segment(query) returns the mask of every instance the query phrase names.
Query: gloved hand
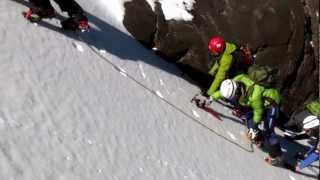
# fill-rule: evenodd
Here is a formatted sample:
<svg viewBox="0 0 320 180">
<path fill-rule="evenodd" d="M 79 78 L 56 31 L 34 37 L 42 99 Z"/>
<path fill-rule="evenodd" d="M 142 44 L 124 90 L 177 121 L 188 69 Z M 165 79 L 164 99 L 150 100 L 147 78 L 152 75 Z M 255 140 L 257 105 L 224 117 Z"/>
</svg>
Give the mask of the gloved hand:
<svg viewBox="0 0 320 180">
<path fill-rule="evenodd" d="M 196 99 L 196 98 L 190 101 L 194 101 L 198 107 L 202 108 L 207 106 L 211 106 L 210 105 L 212 102 L 212 100 L 203 98 L 204 99 Z"/>
<path fill-rule="evenodd" d="M 219 101 L 217 100 L 222 99 L 222 96 L 219 90 L 210 95 L 210 97 L 212 100 Z"/>
<path fill-rule="evenodd" d="M 232 114 L 235 116 L 240 118 L 243 114 L 240 108 L 235 108 L 234 110 L 233 108 Z"/>
<path fill-rule="evenodd" d="M 247 113 L 247 112 L 240 108 L 234 108 L 232 112 L 232 114 L 240 119 L 244 122 L 245 122 L 250 118 L 249 116 L 251 115 Z"/>
<path fill-rule="evenodd" d="M 202 99 L 199 104 L 200 108 L 201 107 L 211 106 L 209 105 L 213 102 L 209 99 Z"/>
<path fill-rule="evenodd" d="M 247 135 L 249 139 L 253 141 L 256 140 L 257 136 L 258 138 L 259 131 L 256 129 L 250 128 L 248 131 Z"/>
<path fill-rule="evenodd" d="M 209 97 L 210 97 L 207 93 L 207 91 L 202 89 L 200 93 L 201 95 L 208 98 Z"/>
</svg>

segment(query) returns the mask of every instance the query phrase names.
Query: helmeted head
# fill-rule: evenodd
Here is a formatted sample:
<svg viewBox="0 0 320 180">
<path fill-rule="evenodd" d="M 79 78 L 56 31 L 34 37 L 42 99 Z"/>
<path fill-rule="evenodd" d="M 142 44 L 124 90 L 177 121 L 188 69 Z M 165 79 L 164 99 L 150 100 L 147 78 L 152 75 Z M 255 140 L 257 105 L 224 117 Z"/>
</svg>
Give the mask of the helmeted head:
<svg viewBox="0 0 320 180">
<path fill-rule="evenodd" d="M 320 124 L 320 121 L 318 117 L 314 115 L 311 115 L 307 116 L 305 119 L 304 117 L 303 124 L 303 129 L 305 130 L 309 130 L 314 128 L 318 128 Z"/>
<path fill-rule="evenodd" d="M 223 81 L 220 86 L 220 92 L 223 97 L 227 99 L 234 99 L 236 97 L 239 86 L 238 83 L 231 79 L 227 79 Z"/>
<path fill-rule="evenodd" d="M 211 53 L 215 55 L 220 55 L 224 51 L 226 47 L 226 43 L 224 39 L 220 36 L 215 36 L 211 38 L 208 45 L 208 48 Z"/>
</svg>

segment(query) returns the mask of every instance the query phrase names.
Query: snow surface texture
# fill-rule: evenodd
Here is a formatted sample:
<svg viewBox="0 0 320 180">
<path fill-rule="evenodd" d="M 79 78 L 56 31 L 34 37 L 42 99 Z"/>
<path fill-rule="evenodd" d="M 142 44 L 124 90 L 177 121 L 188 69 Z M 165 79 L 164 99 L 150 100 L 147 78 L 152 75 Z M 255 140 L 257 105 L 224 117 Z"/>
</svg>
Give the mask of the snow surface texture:
<svg viewBox="0 0 320 180">
<path fill-rule="evenodd" d="M 289 179 L 304 180 L 312 178 L 269 166 L 263 160 L 264 154 L 256 149 L 252 149 L 243 135 L 246 128 L 235 120 L 226 118 L 221 121 L 216 120 L 190 103 L 190 100 L 199 90 L 181 77 L 181 73 L 172 65 L 168 64 L 143 47 L 128 35 L 119 24 L 114 23 L 113 14 L 94 1 L 77 0 L 88 13 L 92 29 L 89 33 L 81 34 L 60 31 L 58 19 L 47 20 L 35 26 L 22 19 L 21 13 L 27 7 L 12 0 L 0 1 L 0 71 L 0 138 L 0 179 L 7 180 L 155 180 L 235 180 L 284 180 Z M 229 111 L 216 103 L 215 109 L 230 117 Z M 303 171 L 310 174 L 310 169 Z"/>
<path fill-rule="evenodd" d="M 189 13 L 193 8 L 193 6 L 195 2 L 195 0 L 146 0 L 154 11 L 155 1 L 156 1 L 160 2 L 163 10 L 164 15 L 166 20 L 180 20 L 189 21 L 193 19 L 193 16 Z M 132 0 L 99 0 L 102 5 L 110 12 L 111 12 L 118 21 L 121 22 L 123 21 L 124 11 L 124 3 Z"/>
</svg>

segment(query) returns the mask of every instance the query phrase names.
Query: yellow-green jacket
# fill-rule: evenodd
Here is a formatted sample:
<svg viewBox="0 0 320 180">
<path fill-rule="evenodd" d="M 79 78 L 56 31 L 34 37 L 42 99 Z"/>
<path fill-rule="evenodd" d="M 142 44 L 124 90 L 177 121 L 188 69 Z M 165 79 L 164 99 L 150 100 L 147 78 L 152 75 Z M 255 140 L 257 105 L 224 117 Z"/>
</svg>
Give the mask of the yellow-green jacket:
<svg viewBox="0 0 320 180">
<path fill-rule="evenodd" d="M 236 49 L 237 48 L 236 45 L 227 42 L 226 44 L 226 48 L 222 55 L 221 56 L 220 60 L 216 61 L 212 68 L 210 69 L 209 74 L 213 75 L 214 77 L 214 79 L 207 93 L 210 96 L 216 92 L 220 86 L 221 82 L 226 79 L 229 71 L 233 62 L 233 58 L 232 54 Z"/>
</svg>

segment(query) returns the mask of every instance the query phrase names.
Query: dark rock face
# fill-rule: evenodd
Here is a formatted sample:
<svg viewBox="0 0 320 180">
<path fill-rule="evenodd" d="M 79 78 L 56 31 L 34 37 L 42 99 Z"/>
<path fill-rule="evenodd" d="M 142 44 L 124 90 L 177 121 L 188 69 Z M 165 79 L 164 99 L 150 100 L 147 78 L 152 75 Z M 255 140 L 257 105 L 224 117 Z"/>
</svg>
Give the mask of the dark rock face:
<svg viewBox="0 0 320 180">
<path fill-rule="evenodd" d="M 210 38 L 214 35 L 220 34 L 228 41 L 239 45 L 248 43 L 251 48 L 256 55 L 256 64 L 270 65 L 279 70 L 276 79 L 276 85 L 281 91 L 284 96 L 283 102 L 284 106 L 283 110 L 288 116 L 292 113 L 306 101 L 309 99 L 317 97 L 318 93 L 318 79 L 319 75 L 318 62 L 318 54 L 314 52 L 319 49 L 318 36 L 318 32 L 312 24 L 317 24 L 318 20 L 316 12 L 319 5 L 317 0 L 304 0 L 304 3 L 299 0 L 268 1 L 262 0 L 197 0 L 191 13 L 194 17 L 192 21 L 180 21 L 172 20 L 166 21 L 161 8 L 161 4 L 157 3 L 154 13 L 145 0 L 134 0 L 125 4 L 126 10 L 126 15 L 124 19 L 124 24 L 130 33 L 138 40 L 149 46 L 155 46 L 160 54 L 164 56 L 169 60 L 178 64 L 195 80 L 201 82 L 204 88 L 209 84 L 212 78 L 208 78 L 207 73 L 213 64 L 208 55 L 207 44 Z M 309 44 L 312 39 L 313 43 Z M 144 13 L 148 15 L 140 15 Z"/>
<path fill-rule="evenodd" d="M 147 46 L 152 47 L 153 46 L 153 42 L 154 34 L 156 31 L 156 16 L 149 5 L 147 4 L 145 0 L 132 0 L 132 2 L 130 3 L 125 3 L 125 15 L 123 23 L 130 33 L 138 40 L 143 44 Z"/>
<path fill-rule="evenodd" d="M 304 8 L 304 45 L 303 52 L 297 61 L 297 65 L 294 72 L 287 80 L 292 83 L 285 84 L 285 88 L 283 89 L 282 93 L 284 97 L 283 110 L 286 112 L 298 112 L 302 110 L 304 104 L 314 99 L 319 98 L 319 64 L 320 66 L 319 57 L 319 0 L 302 0 L 301 3 Z"/>
</svg>

